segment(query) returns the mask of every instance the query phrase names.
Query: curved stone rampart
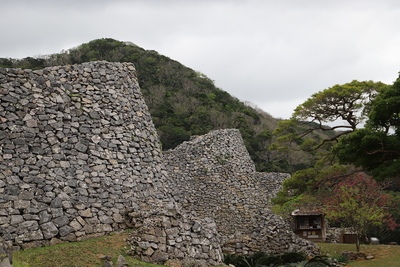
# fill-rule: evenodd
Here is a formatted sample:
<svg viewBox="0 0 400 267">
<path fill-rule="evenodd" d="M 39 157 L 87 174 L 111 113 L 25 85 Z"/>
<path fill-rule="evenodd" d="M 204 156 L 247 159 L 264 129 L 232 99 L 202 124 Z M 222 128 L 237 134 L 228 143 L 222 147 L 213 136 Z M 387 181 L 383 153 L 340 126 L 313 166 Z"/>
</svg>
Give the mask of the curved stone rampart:
<svg viewBox="0 0 400 267">
<path fill-rule="evenodd" d="M 0 201 L 1 215 L 1 227 L 5 240 L 15 240 L 18 245 L 27 242 L 55 239 L 73 241 L 82 236 L 107 232 L 124 227 L 123 211 L 127 207 L 131 207 L 141 203 L 143 198 L 158 200 L 167 199 L 162 169 L 162 158 L 157 136 L 148 111 L 139 90 L 134 67 L 128 64 L 98 62 L 60 67 L 56 67 L 35 71 L 16 69 L 0 69 L 1 93 L 0 118 L 2 122 L 0 126 L 0 169 L 0 189 L 3 196 Z"/>
</svg>

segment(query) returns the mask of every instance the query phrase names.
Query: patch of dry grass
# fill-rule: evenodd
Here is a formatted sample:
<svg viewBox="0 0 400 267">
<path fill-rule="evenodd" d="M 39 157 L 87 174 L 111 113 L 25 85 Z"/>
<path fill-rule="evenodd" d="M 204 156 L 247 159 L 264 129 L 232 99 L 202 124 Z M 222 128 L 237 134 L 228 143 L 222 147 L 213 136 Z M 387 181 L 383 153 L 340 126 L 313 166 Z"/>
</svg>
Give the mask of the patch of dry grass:
<svg viewBox="0 0 400 267">
<path fill-rule="evenodd" d="M 371 260 L 362 260 L 354 261 L 347 264 L 351 267 L 383 267 L 400 266 L 400 246 L 378 245 L 362 245 L 360 251 L 364 252 L 368 255 L 374 255 L 375 258 Z M 321 243 L 316 244 L 322 248 L 322 253 L 331 255 L 331 256 L 336 258 L 340 255 L 342 251 L 356 251 L 356 246 L 353 244 L 338 244 Z"/>
<path fill-rule="evenodd" d="M 100 258 L 101 256 L 106 255 L 111 256 L 114 263 L 115 264 L 119 255 L 123 255 L 131 267 L 149 267 L 162 266 L 142 262 L 126 255 L 126 251 L 128 250 L 127 242 L 124 240 L 128 237 L 128 233 L 122 233 L 120 234 L 114 234 L 79 242 L 74 242 L 61 244 L 48 247 L 44 247 L 26 250 L 13 253 L 14 267 L 31 267 L 35 266 L 52 267 L 79 267 L 104 266 L 103 262 Z"/>
</svg>

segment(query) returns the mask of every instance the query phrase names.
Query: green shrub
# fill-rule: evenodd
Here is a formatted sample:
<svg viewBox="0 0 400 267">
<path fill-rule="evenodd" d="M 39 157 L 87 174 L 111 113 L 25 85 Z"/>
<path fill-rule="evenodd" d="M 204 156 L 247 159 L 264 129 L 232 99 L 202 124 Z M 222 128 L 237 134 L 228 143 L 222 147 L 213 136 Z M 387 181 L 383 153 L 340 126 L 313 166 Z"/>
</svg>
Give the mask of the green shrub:
<svg viewBox="0 0 400 267">
<path fill-rule="evenodd" d="M 301 252 L 287 252 L 282 254 L 276 255 L 272 254 L 268 254 L 264 252 L 258 252 L 249 256 L 234 255 L 226 254 L 224 262 L 227 265 L 231 264 L 237 267 L 302 267 L 300 266 L 309 267 L 322 267 L 331 266 L 330 259 L 326 256 L 322 255 L 318 256 L 308 259 L 306 254 Z"/>
<path fill-rule="evenodd" d="M 348 259 L 347 256 L 343 255 L 341 255 L 337 257 L 337 261 L 341 263 L 348 263 Z"/>
<path fill-rule="evenodd" d="M 328 267 L 332 266 L 330 262 L 330 259 L 326 256 L 322 255 L 320 256 L 316 256 L 310 259 L 299 262 L 286 264 L 282 266 L 289 267 L 324 267 L 328 266 Z"/>
<path fill-rule="evenodd" d="M 301 252 L 285 252 L 287 253 L 283 253 L 280 257 L 281 261 L 281 263 L 294 263 L 306 260 L 307 259 L 307 255 L 305 253 Z"/>
</svg>

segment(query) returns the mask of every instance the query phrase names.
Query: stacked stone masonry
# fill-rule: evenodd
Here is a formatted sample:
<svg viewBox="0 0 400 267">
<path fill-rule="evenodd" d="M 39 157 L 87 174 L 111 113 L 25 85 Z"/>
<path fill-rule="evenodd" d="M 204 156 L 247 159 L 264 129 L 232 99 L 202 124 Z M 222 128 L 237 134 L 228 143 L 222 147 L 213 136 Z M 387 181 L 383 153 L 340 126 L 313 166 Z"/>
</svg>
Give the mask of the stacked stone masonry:
<svg viewBox="0 0 400 267">
<path fill-rule="evenodd" d="M 162 163 L 162 155 L 157 134 L 139 88 L 133 64 L 93 62 L 80 65 L 47 68 L 43 70 L 0 69 L 0 229 L 1 237 L 10 245 L 25 248 L 50 245 L 62 242 L 80 240 L 101 235 L 127 227 L 129 213 L 135 212 L 144 216 L 157 214 L 159 210 L 179 210 L 172 200 L 166 183 L 167 175 Z M 222 255 L 215 229 L 208 231 L 205 225 L 197 234 L 201 238 L 206 232 L 212 242 L 209 247 L 214 257 L 207 257 L 208 265 L 215 265 L 221 262 Z M 153 249 L 160 252 L 175 251 L 176 244 L 156 248 L 153 243 Z M 146 259 L 157 261 L 157 252 L 150 255 L 147 250 Z M 196 223 L 182 216 L 188 225 Z M 190 258 L 186 251 L 177 256 Z M 171 252 L 167 257 L 176 258 Z"/>
<path fill-rule="evenodd" d="M 269 209 L 271 197 L 281 190 L 282 181 L 290 176 L 282 173 L 255 173 L 255 167 L 245 146 L 239 130 L 235 129 L 215 130 L 203 136 L 194 137 L 189 141 L 183 143 L 174 149 L 163 153 L 170 178 L 170 188 L 175 201 L 181 204 L 184 209 L 196 212 L 197 216 L 213 218 L 216 222 L 222 240 L 223 252 L 228 253 L 248 254 L 263 251 L 274 253 L 280 253 L 288 251 L 304 251 L 311 255 L 316 247 L 294 234 L 292 228 L 279 216 L 275 214 Z"/>
<path fill-rule="evenodd" d="M 275 224 L 286 225 L 280 218 L 269 211 L 267 203 L 269 198 L 279 187 L 284 174 L 257 174 L 237 130 L 217 131 L 203 137 L 199 137 L 166 154 L 164 159 L 157 134 L 139 88 L 134 66 L 129 63 L 112 63 L 100 61 L 74 65 L 52 67 L 41 70 L 0 69 L 0 237 L 4 239 L 8 246 L 25 248 L 52 245 L 60 242 L 77 241 L 105 234 L 129 227 L 136 227 L 131 239 L 132 253 L 148 261 L 159 262 L 173 260 L 197 262 L 201 266 L 221 264 L 222 256 L 221 244 L 228 244 L 234 239 L 249 239 L 264 240 L 277 239 L 280 244 L 277 249 L 287 248 L 296 249 L 300 246 L 313 247 L 294 239 L 290 233 L 288 238 L 281 238 L 289 229 L 280 227 Z M 215 148 L 213 142 L 207 141 L 210 136 L 224 139 L 217 142 L 225 145 Z M 220 214 L 235 215 L 224 219 L 215 212 L 207 212 L 207 206 Z M 193 161 L 193 153 L 203 156 Z M 178 160 L 188 162 L 186 166 L 178 164 Z M 249 226 L 249 231 L 244 231 L 244 224 Z M 183 190 L 188 190 L 190 197 L 185 195 Z M 273 245 L 267 245 L 268 249 L 273 250 Z M 224 201 L 214 202 L 216 197 Z M 262 247 L 258 240 L 254 245 Z M 193 146 L 193 142 L 199 142 L 198 146 Z M 269 228 L 278 229 L 264 232 Z M 199 199 L 199 191 L 204 198 Z"/>
</svg>

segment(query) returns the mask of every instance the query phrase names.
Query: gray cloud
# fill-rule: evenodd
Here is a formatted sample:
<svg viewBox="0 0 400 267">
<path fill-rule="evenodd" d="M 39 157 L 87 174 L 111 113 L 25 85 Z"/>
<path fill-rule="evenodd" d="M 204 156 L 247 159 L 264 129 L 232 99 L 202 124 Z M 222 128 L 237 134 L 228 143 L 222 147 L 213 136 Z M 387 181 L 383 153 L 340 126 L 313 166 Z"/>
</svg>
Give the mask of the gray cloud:
<svg viewBox="0 0 400 267">
<path fill-rule="evenodd" d="M 400 23 L 400 2 L 393 0 L 333 1 L 307 0 L 299 1 L 292 0 L 274 1 L 270 0 L 226 1 L 221 0 L 207 1 L 160 0 L 146 1 L 111 0 L 89 1 L 53 1 L 49 0 L 29 1 L 3 1 L 0 16 L 1 29 L 0 57 L 24 57 L 55 53 L 68 49 L 97 38 L 113 38 L 123 41 L 130 41 L 146 49 L 153 49 L 194 69 L 202 72 L 214 80 L 217 86 L 243 101 L 250 101 L 276 117 L 288 118 L 295 107 L 316 92 L 334 85 L 349 82 L 354 79 L 379 81 L 390 83 L 396 79 L 400 66 L 397 56 L 400 52 L 400 39 L 397 28 Z"/>
</svg>

